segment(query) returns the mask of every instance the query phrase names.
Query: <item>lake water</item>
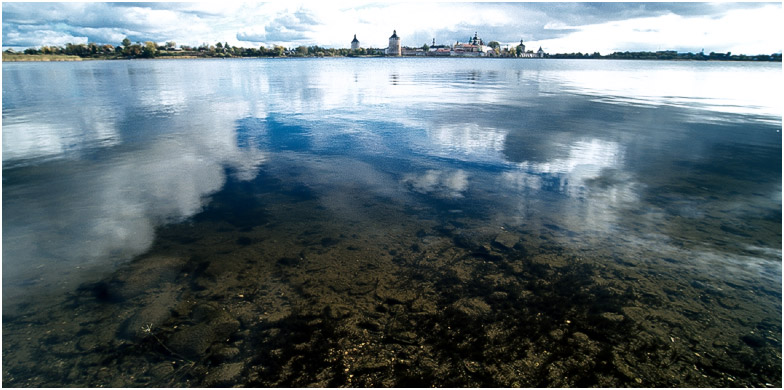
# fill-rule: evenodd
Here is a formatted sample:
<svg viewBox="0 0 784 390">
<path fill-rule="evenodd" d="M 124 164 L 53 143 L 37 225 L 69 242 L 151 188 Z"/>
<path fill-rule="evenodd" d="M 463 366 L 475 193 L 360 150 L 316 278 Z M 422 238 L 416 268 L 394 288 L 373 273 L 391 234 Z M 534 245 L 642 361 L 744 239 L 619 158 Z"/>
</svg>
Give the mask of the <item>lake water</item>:
<svg viewBox="0 0 784 390">
<path fill-rule="evenodd" d="M 63 387 L 224 386 L 450 386 L 781 387 L 782 189 L 781 64 L 637 61 L 341 58 L 337 59 L 168 60 L 3 64 L 2 180 L 3 386 Z"/>
</svg>

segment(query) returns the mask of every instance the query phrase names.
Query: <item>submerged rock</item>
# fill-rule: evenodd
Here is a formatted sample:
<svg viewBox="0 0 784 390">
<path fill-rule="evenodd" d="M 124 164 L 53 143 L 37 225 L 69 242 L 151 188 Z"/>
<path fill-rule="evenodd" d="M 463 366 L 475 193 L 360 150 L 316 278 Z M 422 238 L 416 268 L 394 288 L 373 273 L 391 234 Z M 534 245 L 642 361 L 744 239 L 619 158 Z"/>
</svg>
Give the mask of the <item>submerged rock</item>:
<svg viewBox="0 0 784 390">
<path fill-rule="evenodd" d="M 169 347 L 175 352 L 187 358 L 195 360 L 201 358 L 214 343 L 226 340 L 239 329 L 240 323 L 226 312 L 211 305 L 203 304 L 195 307 L 192 312 L 191 317 L 196 324 L 182 329 L 173 334 L 167 341 Z"/>
<path fill-rule="evenodd" d="M 237 383 L 241 376 L 244 367 L 242 363 L 229 363 L 227 364 L 223 364 L 208 373 L 204 381 L 204 385 L 208 387 L 223 386 L 231 386 L 236 383 Z"/>
<path fill-rule="evenodd" d="M 145 295 L 151 290 L 162 287 L 165 283 L 174 282 L 180 274 L 186 262 L 184 258 L 167 256 L 151 256 L 139 260 L 129 265 L 126 272 L 111 282 L 113 284 L 119 284 L 114 292 L 120 295 L 122 299 L 126 300 Z"/>
<path fill-rule="evenodd" d="M 173 291 L 168 291 L 152 296 L 148 299 L 149 303 L 144 306 L 129 318 L 120 328 L 118 336 L 122 338 L 133 340 L 139 340 L 148 336 L 151 331 L 153 331 L 171 317 L 172 311 L 176 306 L 178 302 L 178 294 Z"/>
<path fill-rule="evenodd" d="M 506 249 L 512 249 L 520 240 L 519 236 L 507 231 L 503 231 L 497 235 L 494 240 L 493 243 Z"/>
<path fill-rule="evenodd" d="M 600 314 L 601 318 L 602 318 L 611 322 L 622 322 L 625 318 L 623 315 L 615 313 L 607 312 Z"/>
<path fill-rule="evenodd" d="M 470 319 L 477 319 L 485 317 L 491 313 L 491 306 L 482 299 L 477 297 L 471 298 L 463 298 L 457 301 L 450 306 L 451 311 L 459 315 L 467 317 Z"/>
<path fill-rule="evenodd" d="M 208 324 L 202 323 L 182 329 L 172 335 L 167 342 L 168 346 L 175 352 L 189 359 L 197 360 L 202 357 L 216 339 L 216 334 Z"/>
</svg>

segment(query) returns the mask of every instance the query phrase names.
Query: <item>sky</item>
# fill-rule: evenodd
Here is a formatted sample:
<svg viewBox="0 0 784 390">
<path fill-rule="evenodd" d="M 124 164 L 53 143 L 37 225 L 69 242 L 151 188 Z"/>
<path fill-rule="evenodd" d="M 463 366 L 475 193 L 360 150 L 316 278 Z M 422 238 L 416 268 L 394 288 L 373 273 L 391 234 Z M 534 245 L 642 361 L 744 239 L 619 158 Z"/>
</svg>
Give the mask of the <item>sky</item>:
<svg viewBox="0 0 784 390">
<path fill-rule="evenodd" d="M 233 46 L 252 47 L 280 45 L 287 47 L 318 45 L 323 47 L 348 48 L 355 33 L 362 47 L 385 48 L 394 29 L 405 46 L 420 47 L 425 44 L 452 44 L 466 41 L 476 33 L 486 42 L 497 41 L 504 47 L 524 41 L 527 51 L 540 48 L 549 53 L 598 52 L 675 50 L 681 52 L 708 52 L 743 54 L 769 54 L 782 52 L 782 2 L 728 2 L 708 3 L 664 2 L 615 2 L 599 3 L 577 2 L 434 2 L 288 1 L 256 2 L 210 1 L 193 3 L 175 2 L 94 2 L 82 3 L 2 2 L 2 47 L 16 50 L 47 45 L 63 46 L 67 43 L 93 43 L 119 45 L 126 36 L 133 42 L 153 41 L 161 44 L 172 41 L 180 45 L 198 46 L 202 44 L 228 43 Z"/>
</svg>

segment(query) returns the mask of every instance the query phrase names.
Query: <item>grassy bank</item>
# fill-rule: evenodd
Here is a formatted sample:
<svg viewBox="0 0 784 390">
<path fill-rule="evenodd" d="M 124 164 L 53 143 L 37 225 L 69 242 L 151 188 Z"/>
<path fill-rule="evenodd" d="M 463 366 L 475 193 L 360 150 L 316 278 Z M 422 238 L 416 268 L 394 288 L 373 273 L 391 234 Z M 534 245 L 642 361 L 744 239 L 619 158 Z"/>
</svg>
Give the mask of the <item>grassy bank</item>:
<svg viewBox="0 0 784 390">
<path fill-rule="evenodd" d="M 62 55 L 40 54 L 12 54 L 3 52 L 2 57 L 2 62 L 39 62 L 62 61 L 81 61 L 84 59 L 78 56 L 68 55 Z"/>
</svg>

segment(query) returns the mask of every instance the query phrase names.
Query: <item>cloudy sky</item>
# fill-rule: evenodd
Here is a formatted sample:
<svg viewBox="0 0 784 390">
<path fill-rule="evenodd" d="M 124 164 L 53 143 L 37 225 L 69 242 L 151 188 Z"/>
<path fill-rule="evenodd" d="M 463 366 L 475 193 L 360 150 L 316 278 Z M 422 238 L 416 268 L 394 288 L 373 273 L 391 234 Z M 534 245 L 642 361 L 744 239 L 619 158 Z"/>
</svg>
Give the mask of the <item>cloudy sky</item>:
<svg viewBox="0 0 784 390">
<path fill-rule="evenodd" d="M 288 47 L 316 44 L 327 47 L 348 47 L 355 33 L 362 47 L 386 47 L 392 31 L 396 29 L 404 46 L 420 46 L 435 39 L 437 44 L 464 42 L 476 32 L 487 42 L 493 40 L 510 45 L 523 39 L 529 49 L 544 48 L 548 53 L 593 52 L 676 50 L 683 52 L 732 52 L 738 54 L 768 54 L 782 51 L 782 2 L 654 3 L 628 2 L 593 3 L 575 2 L 560 3 L 500 2 L 430 2 L 284 1 L 239 3 L 231 1 L 193 3 L 139 2 L 42 3 L 2 2 L 2 49 L 91 42 L 118 45 L 126 36 L 133 41 L 175 42 L 179 45 L 197 46 L 203 43 L 227 42 L 234 46 L 251 47 L 281 45 Z"/>
</svg>

